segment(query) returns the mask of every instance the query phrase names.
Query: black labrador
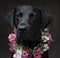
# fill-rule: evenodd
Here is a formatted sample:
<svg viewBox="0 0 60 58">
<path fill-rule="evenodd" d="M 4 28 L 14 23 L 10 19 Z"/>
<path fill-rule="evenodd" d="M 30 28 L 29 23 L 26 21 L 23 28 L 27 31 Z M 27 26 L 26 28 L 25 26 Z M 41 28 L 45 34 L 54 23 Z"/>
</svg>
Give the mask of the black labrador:
<svg viewBox="0 0 60 58">
<path fill-rule="evenodd" d="M 38 7 L 28 6 L 29 5 L 26 5 L 22 6 L 18 6 L 10 12 L 8 13 L 6 17 L 6 21 L 7 21 L 11 28 L 12 30 L 14 26 L 16 27 L 17 31 L 16 33 L 17 37 L 17 43 L 19 44 L 23 44 L 21 45 L 27 46 L 33 49 L 35 45 L 36 47 L 37 43 L 38 45 L 40 41 L 39 41 L 41 37 L 41 31 L 43 31 L 45 27 L 46 28 L 48 26 L 51 20 L 51 16 L 50 15 L 49 16 L 47 12 L 42 9 Z"/>
</svg>

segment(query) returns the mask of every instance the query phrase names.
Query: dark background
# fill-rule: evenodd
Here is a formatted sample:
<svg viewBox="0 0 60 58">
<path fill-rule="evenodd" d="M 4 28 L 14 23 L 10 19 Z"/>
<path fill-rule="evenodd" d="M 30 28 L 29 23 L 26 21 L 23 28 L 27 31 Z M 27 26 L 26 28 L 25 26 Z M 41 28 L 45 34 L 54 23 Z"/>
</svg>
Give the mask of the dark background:
<svg viewBox="0 0 60 58">
<path fill-rule="evenodd" d="M 50 1 L 46 0 L 0 0 L 0 58 L 10 58 L 9 55 L 10 57 L 10 53 L 8 47 L 8 42 L 7 38 L 10 31 L 11 31 L 9 27 L 4 20 L 4 15 L 5 17 L 6 13 L 9 13 L 7 12 L 19 5 L 24 5 L 25 4 L 30 5 L 34 5 L 39 6 L 45 9 L 45 11 L 46 9 L 48 13 L 51 14 L 52 18 L 53 16 L 53 19 L 50 25 L 49 25 L 51 33 L 52 33 L 54 41 L 52 46 L 49 51 L 49 58 L 60 58 L 60 6 L 59 8 L 60 5 L 58 0 L 48 0 Z"/>
</svg>

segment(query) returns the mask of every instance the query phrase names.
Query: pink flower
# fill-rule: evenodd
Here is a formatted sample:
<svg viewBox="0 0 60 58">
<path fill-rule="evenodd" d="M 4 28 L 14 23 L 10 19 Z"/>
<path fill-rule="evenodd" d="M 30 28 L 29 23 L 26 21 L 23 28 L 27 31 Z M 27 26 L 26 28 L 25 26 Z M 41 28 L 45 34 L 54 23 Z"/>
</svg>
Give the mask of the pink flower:
<svg viewBox="0 0 60 58">
<path fill-rule="evenodd" d="M 10 51 L 14 53 L 16 53 L 16 47 L 13 46 L 9 48 Z"/>
<path fill-rule="evenodd" d="M 9 48 L 11 52 L 12 50 L 15 54 L 16 48 L 16 41 L 10 41 L 9 44 L 10 48 Z"/>
<path fill-rule="evenodd" d="M 34 54 L 34 58 L 41 58 L 42 53 L 43 53 L 41 49 L 39 48 L 35 50 L 33 56 Z"/>
<path fill-rule="evenodd" d="M 27 51 L 23 51 L 22 53 L 22 57 L 24 58 L 28 58 L 29 54 Z"/>
<path fill-rule="evenodd" d="M 11 35 L 10 33 L 8 37 L 9 41 L 12 41 L 16 39 L 16 35 L 12 33 Z"/>
</svg>

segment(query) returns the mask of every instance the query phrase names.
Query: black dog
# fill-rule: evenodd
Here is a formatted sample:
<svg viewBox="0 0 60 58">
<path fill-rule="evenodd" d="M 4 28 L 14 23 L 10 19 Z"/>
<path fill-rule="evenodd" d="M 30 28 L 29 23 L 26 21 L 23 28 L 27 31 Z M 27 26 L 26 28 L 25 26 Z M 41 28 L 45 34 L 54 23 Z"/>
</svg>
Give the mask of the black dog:
<svg viewBox="0 0 60 58">
<path fill-rule="evenodd" d="M 41 9 L 37 7 L 29 6 L 25 5 L 23 6 L 19 6 L 17 7 L 7 14 L 6 19 L 11 28 L 13 28 L 15 26 L 17 30 L 16 34 L 17 32 L 17 43 L 19 44 L 23 44 L 21 45 L 27 46 L 33 49 L 35 45 L 36 46 L 39 42 L 41 41 L 39 41 L 41 37 L 41 29 L 43 32 L 44 28 L 46 28 L 48 26 L 51 20 L 51 16 L 48 15 L 47 12 L 42 9 Z"/>
</svg>

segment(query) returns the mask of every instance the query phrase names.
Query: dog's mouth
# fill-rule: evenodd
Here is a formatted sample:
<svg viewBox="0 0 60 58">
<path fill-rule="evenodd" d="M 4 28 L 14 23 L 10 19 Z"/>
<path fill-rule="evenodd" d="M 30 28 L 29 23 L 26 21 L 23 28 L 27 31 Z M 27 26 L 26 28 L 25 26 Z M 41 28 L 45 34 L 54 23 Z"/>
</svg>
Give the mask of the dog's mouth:
<svg viewBox="0 0 60 58">
<path fill-rule="evenodd" d="M 30 31 L 26 30 L 22 31 L 24 30 L 19 30 L 21 31 L 17 31 L 16 35 L 17 33 L 17 43 L 20 44 L 24 45 L 25 43 L 23 42 L 25 42 L 28 41 L 26 42 L 30 41 L 30 37 L 31 39 L 32 37 L 30 33 Z"/>
<path fill-rule="evenodd" d="M 28 37 L 28 33 L 27 35 L 28 31 L 25 30 L 24 32 L 23 29 L 18 31 L 17 32 L 17 37 L 21 39 L 24 39 Z"/>
</svg>

